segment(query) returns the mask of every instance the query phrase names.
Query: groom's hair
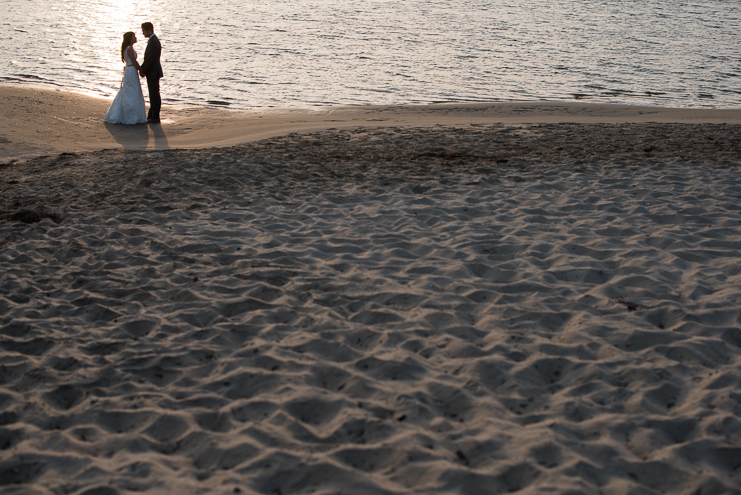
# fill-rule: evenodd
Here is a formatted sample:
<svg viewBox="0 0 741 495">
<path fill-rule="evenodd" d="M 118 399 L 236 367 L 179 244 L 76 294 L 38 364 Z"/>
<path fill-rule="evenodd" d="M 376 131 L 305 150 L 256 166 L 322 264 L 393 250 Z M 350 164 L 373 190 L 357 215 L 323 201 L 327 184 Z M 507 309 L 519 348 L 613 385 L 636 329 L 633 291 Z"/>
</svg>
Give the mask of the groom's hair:
<svg viewBox="0 0 741 495">
<path fill-rule="evenodd" d="M 153 26 L 154 25 L 150 22 L 143 22 L 141 26 L 142 30 L 150 31 L 152 32 L 154 31 Z"/>
</svg>

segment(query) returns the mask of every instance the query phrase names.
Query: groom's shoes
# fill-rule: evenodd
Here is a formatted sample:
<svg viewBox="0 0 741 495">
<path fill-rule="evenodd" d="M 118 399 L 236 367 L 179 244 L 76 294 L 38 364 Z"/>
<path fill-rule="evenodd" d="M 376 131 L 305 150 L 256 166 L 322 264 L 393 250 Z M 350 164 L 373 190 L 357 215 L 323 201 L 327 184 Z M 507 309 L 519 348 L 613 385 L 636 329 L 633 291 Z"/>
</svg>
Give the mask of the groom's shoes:
<svg viewBox="0 0 741 495">
<path fill-rule="evenodd" d="M 160 119 L 150 118 L 148 118 L 147 121 L 149 123 L 159 123 L 161 122 Z"/>
</svg>

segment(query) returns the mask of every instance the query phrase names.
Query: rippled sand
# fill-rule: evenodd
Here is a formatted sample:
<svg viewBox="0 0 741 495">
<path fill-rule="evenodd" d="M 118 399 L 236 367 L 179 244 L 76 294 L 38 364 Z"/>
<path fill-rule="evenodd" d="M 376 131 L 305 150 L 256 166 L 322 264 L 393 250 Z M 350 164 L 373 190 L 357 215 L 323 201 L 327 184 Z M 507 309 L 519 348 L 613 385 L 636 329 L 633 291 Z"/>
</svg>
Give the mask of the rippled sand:
<svg viewBox="0 0 741 495">
<path fill-rule="evenodd" d="M 0 244 L 0 482 L 3 493 L 123 494 L 128 493 L 437 493 L 442 494 L 527 493 L 737 493 L 740 481 L 741 288 L 741 125 L 548 124 L 525 126 L 357 129 L 286 136 L 233 148 L 150 152 L 117 150 L 46 157 L 1 167 Z"/>
</svg>

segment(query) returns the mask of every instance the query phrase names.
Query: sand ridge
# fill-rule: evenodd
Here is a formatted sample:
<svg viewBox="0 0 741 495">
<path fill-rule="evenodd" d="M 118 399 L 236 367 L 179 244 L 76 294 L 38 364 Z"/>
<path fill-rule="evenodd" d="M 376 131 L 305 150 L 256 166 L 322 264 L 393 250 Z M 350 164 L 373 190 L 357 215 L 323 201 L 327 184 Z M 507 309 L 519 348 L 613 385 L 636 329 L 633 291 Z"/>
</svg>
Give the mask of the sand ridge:
<svg viewBox="0 0 741 495">
<path fill-rule="evenodd" d="M 358 128 L 460 126 L 502 124 L 577 123 L 718 123 L 741 124 L 741 109 L 678 109 L 607 104 L 577 101 L 552 102 L 548 101 L 473 103 L 453 103 L 429 105 L 333 107 L 315 107 L 311 109 L 273 109 L 259 108 L 252 111 L 231 111 L 220 108 L 164 105 L 162 125 L 112 125 L 101 122 L 110 104 L 109 100 L 64 91 L 13 85 L 0 85 L 0 163 L 62 153 L 112 149 L 188 149 L 232 146 L 297 132 Z"/>
<path fill-rule="evenodd" d="M 9 493 L 173 493 L 525 493 L 738 493 L 741 461 L 738 385 L 741 381 L 739 181 L 741 126 L 729 124 L 509 124 L 459 127 L 355 128 L 287 135 L 229 148 L 148 151 L 112 150 L 45 157 L 4 165 L 0 228 L 0 405 L 0 477 Z M 54 214 L 31 224 L 10 219 L 23 209 Z"/>
</svg>

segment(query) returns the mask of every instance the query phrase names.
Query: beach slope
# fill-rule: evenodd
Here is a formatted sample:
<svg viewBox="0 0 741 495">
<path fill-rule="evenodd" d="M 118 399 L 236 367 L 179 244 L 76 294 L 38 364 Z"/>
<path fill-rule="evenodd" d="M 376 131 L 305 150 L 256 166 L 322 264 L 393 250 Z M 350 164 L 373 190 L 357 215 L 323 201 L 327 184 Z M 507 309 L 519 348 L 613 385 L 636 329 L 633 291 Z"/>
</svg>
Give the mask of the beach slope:
<svg viewBox="0 0 741 495">
<path fill-rule="evenodd" d="M 11 85 L 0 85 L 0 163 L 43 155 L 109 149 L 189 149 L 231 146 L 296 132 L 358 128 L 460 126 L 501 123 L 507 124 L 568 123 L 741 123 L 741 109 L 674 109 L 579 102 L 505 102 L 408 106 L 321 107 L 310 109 L 261 109 L 253 111 L 232 111 L 219 108 L 187 106 L 165 106 L 162 125 L 109 125 L 101 121 L 111 101 L 68 92 Z"/>
</svg>

